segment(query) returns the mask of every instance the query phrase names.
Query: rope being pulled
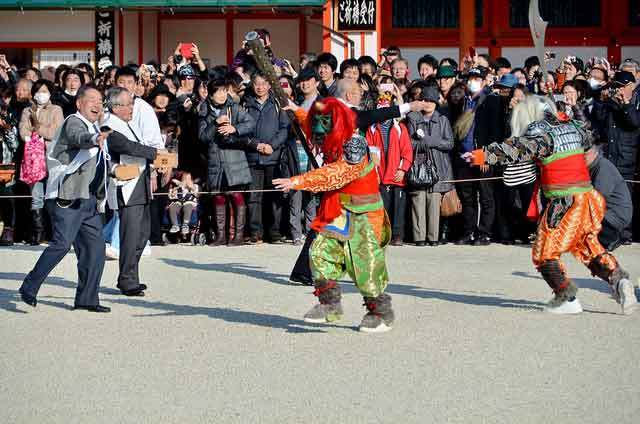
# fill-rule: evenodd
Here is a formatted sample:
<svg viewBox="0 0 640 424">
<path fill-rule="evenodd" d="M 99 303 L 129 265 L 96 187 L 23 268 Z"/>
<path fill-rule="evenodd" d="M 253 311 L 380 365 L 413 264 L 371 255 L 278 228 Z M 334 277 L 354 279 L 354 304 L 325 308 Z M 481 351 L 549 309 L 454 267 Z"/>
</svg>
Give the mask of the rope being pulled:
<svg viewBox="0 0 640 424">
<path fill-rule="evenodd" d="M 267 189 L 263 190 L 243 190 L 221 191 L 217 191 L 199 192 L 198 195 L 215 195 L 233 193 L 262 193 L 279 192 L 282 190 L 272 189 Z M 460 179 L 438 181 L 441 183 L 465 183 L 485 181 L 502 180 L 504 177 L 488 177 L 484 178 Z M 32 195 L 15 195 L 11 196 L 0 196 L 0 199 L 13 199 L 32 198 Z M 632 184 L 640 184 L 640 181 L 636 180 L 625 180 L 625 182 Z M 168 196 L 168 193 L 154 193 L 154 196 Z"/>
</svg>

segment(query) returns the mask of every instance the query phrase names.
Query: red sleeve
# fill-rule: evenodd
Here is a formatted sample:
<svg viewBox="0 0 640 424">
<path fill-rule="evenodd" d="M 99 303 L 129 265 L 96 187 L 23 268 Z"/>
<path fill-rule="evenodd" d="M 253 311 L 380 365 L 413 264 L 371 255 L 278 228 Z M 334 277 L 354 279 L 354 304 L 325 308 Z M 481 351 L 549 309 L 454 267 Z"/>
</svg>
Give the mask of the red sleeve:
<svg viewBox="0 0 640 424">
<path fill-rule="evenodd" d="M 408 130 L 406 126 L 401 123 L 400 126 L 401 130 L 400 143 L 400 157 L 402 161 L 401 169 L 406 173 L 411 168 L 413 160 L 413 149 Z"/>
</svg>

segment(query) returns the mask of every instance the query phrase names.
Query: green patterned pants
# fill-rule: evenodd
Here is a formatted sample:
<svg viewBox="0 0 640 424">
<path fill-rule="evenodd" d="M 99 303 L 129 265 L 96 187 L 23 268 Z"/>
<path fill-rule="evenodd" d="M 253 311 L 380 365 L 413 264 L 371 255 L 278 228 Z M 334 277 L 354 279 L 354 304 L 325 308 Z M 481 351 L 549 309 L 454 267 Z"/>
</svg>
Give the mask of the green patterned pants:
<svg viewBox="0 0 640 424">
<path fill-rule="evenodd" d="M 386 266 L 384 249 L 380 245 L 370 224 L 366 214 L 352 214 L 354 229 L 353 236 L 348 240 L 340 240 L 320 232 L 312 245 L 310 251 L 311 268 L 314 281 L 319 282 L 331 280 L 338 281 L 347 272 L 358 288 L 363 297 L 377 297 L 383 293 L 388 283 L 389 278 Z"/>
</svg>

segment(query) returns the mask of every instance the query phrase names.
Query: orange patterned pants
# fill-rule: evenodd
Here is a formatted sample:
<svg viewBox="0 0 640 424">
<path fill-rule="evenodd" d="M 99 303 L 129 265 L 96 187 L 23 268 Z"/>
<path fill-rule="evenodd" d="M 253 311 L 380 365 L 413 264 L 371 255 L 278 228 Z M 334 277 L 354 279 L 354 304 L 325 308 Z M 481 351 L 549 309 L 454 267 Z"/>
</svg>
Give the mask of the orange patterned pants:
<svg viewBox="0 0 640 424">
<path fill-rule="evenodd" d="M 594 266 L 605 270 L 596 274 L 604 279 L 617 268 L 618 264 L 614 256 L 607 252 L 598 240 L 598 235 L 602 227 L 601 223 L 605 213 L 606 205 L 604 198 L 595 190 L 583 193 L 573 195 L 573 203 L 556 226 L 551 228 L 548 222 L 549 206 L 545 211 L 538 228 L 537 237 L 532 253 L 532 259 L 535 266 L 540 270 L 540 266 L 546 262 L 557 261 L 563 274 L 565 270 L 564 266 L 559 260 L 561 255 L 568 251 L 594 272 Z M 563 281 L 558 281 L 556 285 L 561 286 L 568 281 L 565 276 Z M 552 287 L 551 282 L 547 281 Z"/>
</svg>

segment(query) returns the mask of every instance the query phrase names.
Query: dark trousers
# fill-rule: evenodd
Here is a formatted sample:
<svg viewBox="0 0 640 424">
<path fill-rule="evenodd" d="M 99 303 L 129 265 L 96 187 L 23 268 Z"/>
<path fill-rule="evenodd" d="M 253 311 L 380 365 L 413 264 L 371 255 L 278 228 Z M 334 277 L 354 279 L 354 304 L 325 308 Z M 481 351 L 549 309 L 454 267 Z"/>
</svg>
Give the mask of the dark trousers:
<svg viewBox="0 0 640 424">
<path fill-rule="evenodd" d="M 292 281 L 298 282 L 309 285 L 313 284 L 312 272 L 311 272 L 309 252 L 310 252 L 310 248 L 317 235 L 316 231 L 312 230 L 307 235 L 305 242 L 291 273 L 289 279 Z"/>
<path fill-rule="evenodd" d="M 271 234 L 280 234 L 280 229 L 283 201 L 282 194 L 273 192 L 270 193 L 254 193 L 250 193 L 248 202 L 249 216 L 249 228 L 251 236 L 257 236 L 262 237 L 264 233 L 264 227 L 268 225 L 263 225 L 263 201 L 265 206 L 271 210 L 271 218 L 270 222 Z M 276 165 L 271 165 L 267 166 L 251 166 L 252 182 L 249 190 L 264 190 L 273 189 L 272 180 L 277 177 L 275 175 Z"/>
<path fill-rule="evenodd" d="M 462 213 L 464 221 L 464 235 L 467 236 L 476 233 L 476 237 L 490 237 L 492 234 L 492 229 L 495 219 L 495 210 L 494 187 L 495 181 L 487 181 L 464 183 L 457 183 L 456 188 L 460 198 L 462 206 Z M 477 168 L 472 168 L 467 164 L 463 164 L 457 167 L 457 178 L 461 179 L 484 178 L 493 177 L 493 171 L 491 168 L 488 173 L 483 173 Z M 478 195 L 479 197 L 480 211 L 478 211 Z M 478 215 L 480 215 L 479 224 L 478 221 Z"/>
<path fill-rule="evenodd" d="M 633 211 L 632 222 L 626 230 L 622 237 L 626 240 L 632 240 L 636 242 L 640 242 L 640 184 L 628 183 L 629 190 L 631 194 L 632 198 Z M 632 180 L 639 180 L 637 175 L 632 178 L 626 178 Z"/>
<path fill-rule="evenodd" d="M 140 205 L 124 206 L 119 209 L 120 223 L 119 231 L 120 237 L 119 270 L 118 282 L 117 287 L 123 291 L 135 289 L 139 286 L 140 282 L 139 277 L 139 263 L 144 249 L 149 239 L 151 230 L 150 211 L 150 204 Z"/>
<path fill-rule="evenodd" d="M 536 224 L 526 218 L 527 211 L 534 192 L 534 183 L 522 184 L 515 186 L 507 186 L 499 181 L 495 185 L 496 210 L 495 229 L 495 234 L 498 239 L 503 240 L 510 240 L 519 239 L 523 241 L 527 240 L 529 235 L 536 232 Z"/>
<path fill-rule="evenodd" d="M 610 252 L 614 251 L 618 247 L 625 241 L 624 236 L 624 230 L 615 227 L 606 221 L 602 221 L 602 229 L 599 234 L 598 238 L 603 247 Z"/>
<path fill-rule="evenodd" d="M 167 203 L 167 196 L 160 195 L 155 197 L 151 200 L 150 207 L 150 217 L 151 227 L 150 238 L 151 244 L 156 245 L 162 244 L 162 225 L 166 207 Z"/>
<path fill-rule="evenodd" d="M 44 281 L 50 273 L 65 256 L 73 245 L 77 257 L 78 283 L 75 299 L 75 306 L 94 306 L 99 304 L 98 292 L 105 261 L 105 244 L 102 232 L 102 217 L 98 214 L 95 196 L 89 199 L 77 199 L 69 207 L 65 208 L 58 206 L 55 200 L 47 200 L 46 204 L 53 224 L 53 235 L 48 247 L 43 251 L 35 266 L 25 279 L 21 289 L 28 294 L 35 297 Z"/>
<path fill-rule="evenodd" d="M 392 237 L 395 238 L 404 239 L 405 216 L 406 212 L 407 195 L 403 187 L 391 185 L 381 185 L 380 190 L 384 206 L 390 219 L 392 227 Z"/>
</svg>

